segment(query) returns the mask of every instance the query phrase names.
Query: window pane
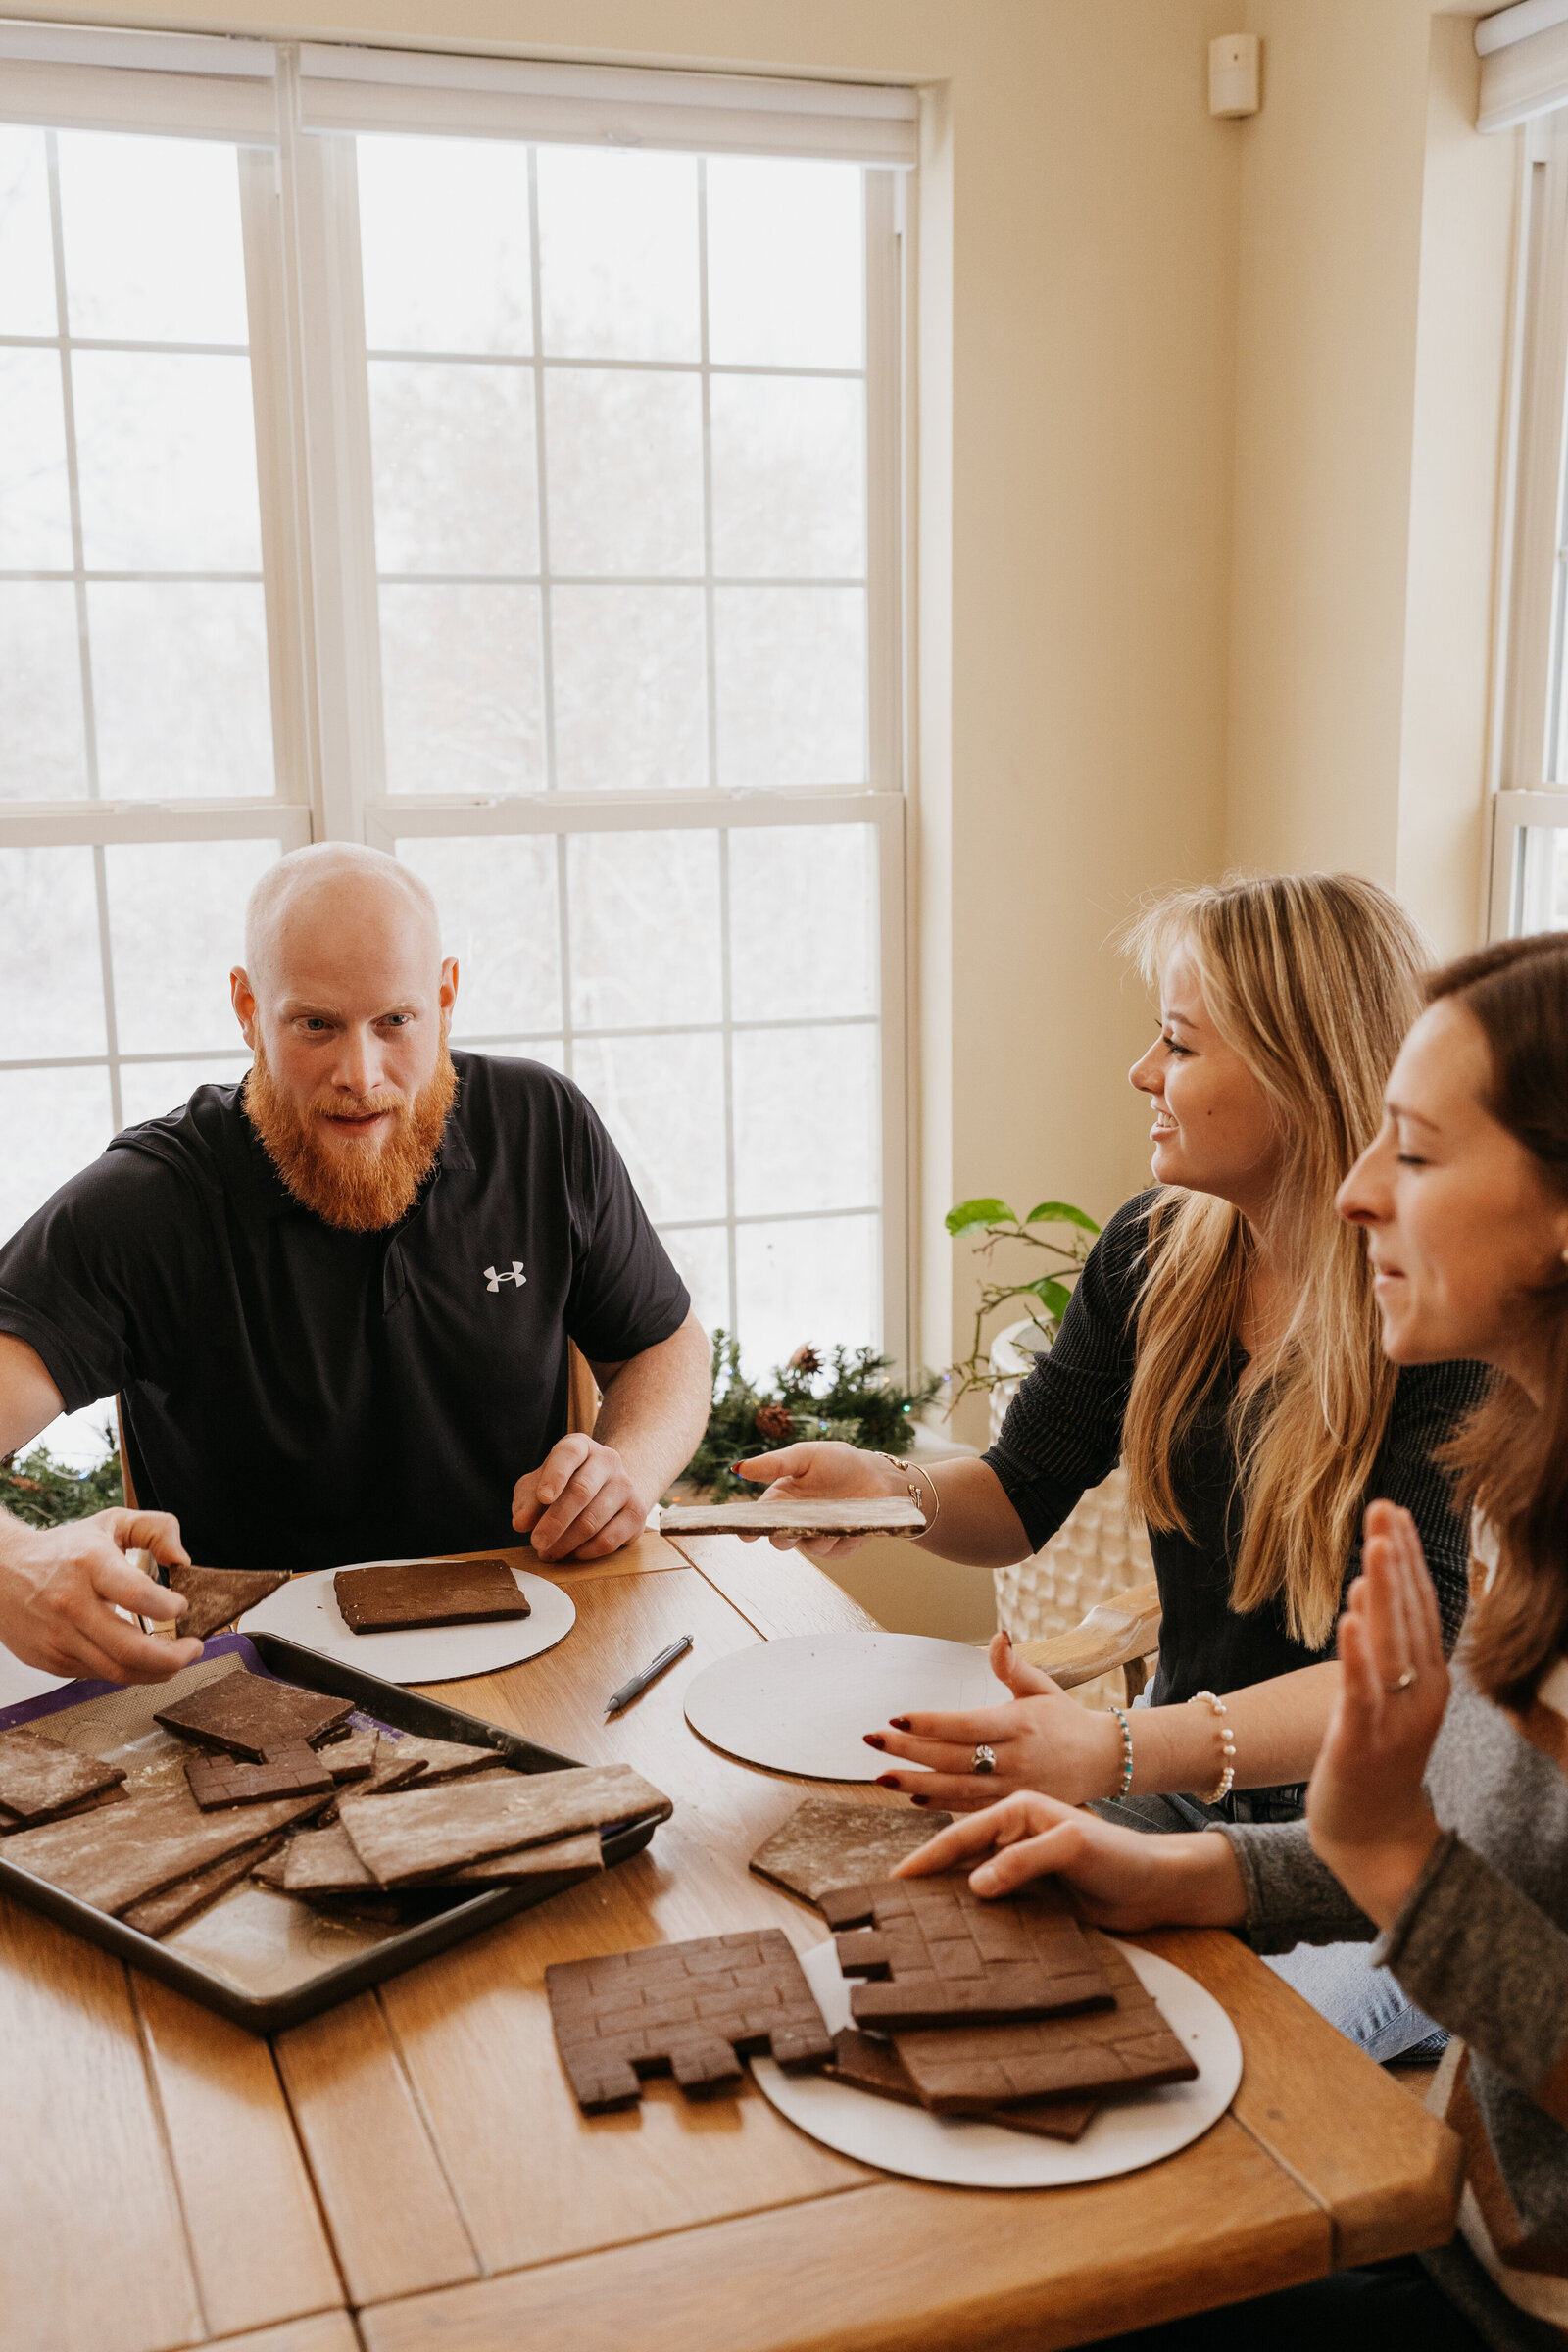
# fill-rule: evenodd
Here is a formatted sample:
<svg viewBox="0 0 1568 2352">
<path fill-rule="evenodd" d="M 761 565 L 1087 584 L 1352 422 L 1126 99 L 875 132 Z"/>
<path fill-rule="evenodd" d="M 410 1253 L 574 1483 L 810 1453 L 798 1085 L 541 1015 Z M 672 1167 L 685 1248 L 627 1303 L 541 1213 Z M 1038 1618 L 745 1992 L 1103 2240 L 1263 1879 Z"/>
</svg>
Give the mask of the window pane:
<svg viewBox="0 0 1568 2352">
<path fill-rule="evenodd" d="M 80 655 L 75 591 L 69 583 L 0 582 L 0 799 L 75 798 L 85 794 L 87 785 L 82 719 Z"/>
<path fill-rule="evenodd" d="M 744 588 L 715 592 L 715 653 L 719 784 L 728 788 L 864 783 L 867 769 L 865 700 L 865 603 L 860 589 Z"/>
<path fill-rule="evenodd" d="M 544 351 L 558 356 L 693 360 L 701 356 L 696 162 L 685 156 L 544 147 L 537 152 Z"/>
<path fill-rule="evenodd" d="M 84 542 L 88 565 L 103 570 L 261 570 L 259 515 L 249 362 L 244 358 L 77 351 L 73 362 Z"/>
<path fill-rule="evenodd" d="M 93 852 L 85 847 L 8 849 L 0 853 L 0 1003 L 6 1011 L 0 1059 L 102 1054 L 107 1051 Z M 1 1160 L 21 1139 L 13 1128 L 3 1128 L 6 1144 Z"/>
<path fill-rule="evenodd" d="M 543 783 L 543 736 L 538 590 L 525 587 L 381 586 L 379 596 L 387 783 L 390 792 L 507 794 L 538 789 Z"/>
<path fill-rule="evenodd" d="M 189 139 L 88 132 L 61 132 L 58 147 L 70 331 L 74 337 L 246 345 L 248 332 L 236 155 L 234 147 Z"/>
<path fill-rule="evenodd" d="M 459 958 L 459 994 L 452 1030 L 455 1043 L 473 1036 L 499 1037 L 560 1028 L 562 1017 L 560 977 L 558 855 L 554 836 L 527 836 L 397 840 L 395 853 L 430 886 L 440 910 L 443 954 Z"/>
<path fill-rule="evenodd" d="M 552 369 L 546 383 L 549 535 L 552 569 L 562 575 L 701 575 L 703 564 L 701 389 L 696 376 L 608 370 Z"/>
<path fill-rule="evenodd" d="M 199 1086 L 207 1083 L 230 1085 L 240 1078 L 251 1064 L 248 1053 L 207 1058 L 147 1063 L 127 1062 L 121 1065 L 121 1098 L 122 1126 L 133 1126 L 182 1107 Z"/>
<path fill-rule="evenodd" d="M 19 335 L 56 335 L 58 322 L 44 131 L 0 124 L 0 333 Z"/>
<path fill-rule="evenodd" d="M 155 582 L 151 583 L 94 583 L 87 588 L 100 790 L 103 797 L 158 798 L 270 794 L 274 785 L 264 589 L 259 584 Z"/>
<path fill-rule="evenodd" d="M 720 156 L 708 162 L 708 248 L 710 356 L 715 363 L 858 369 L 863 355 L 863 293 L 861 175 L 858 166 Z"/>
<path fill-rule="evenodd" d="M 56 351 L 29 349 L 0 349 L 0 416 L 5 421 L 0 437 L 0 569 L 71 570 L 73 560 L 60 360 Z"/>
<path fill-rule="evenodd" d="M 560 790 L 701 788 L 708 782 L 707 652 L 704 594 L 701 588 L 557 588 L 552 599 L 557 783 Z"/>
<path fill-rule="evenodd" d="M 718 836 L 710 831 L 576 834 L 568 842 L 569 950 L 573 1023 L 580 1028 L 614 1028 L 693 1021 L 719 1021 L 722 1012 L 718 880 Z"/>
<path fill-rule="evenodd" d="M 1568 829 L 1532 826 L 1521 829 L 1522 853 L 1518 872 L 1513 927 L 1515 935 L 1568 929 Z"/>
<path fill-rule="evenodd" d="M 109 846 L 105 852 L 119 1043 L 125 1053 L 180 1052 L 208 1048 L 234 1050 L 238 1032 L 229 998 L 229 968 L 243 961 L 243 910 L 253 884 L 280 852 L 277 840 Z"/>
<path fill-rule="evenodd" d="M 800 1209 L 859 1207 L 876 1201 L 880 1191 L 877 1168 L 879 1061 L 875 1027 L 867 1025 L 753 1031 L 736 1040 L 734 1050 L 735 1194 L 737 1214 L 757 1215 Z"/>
<path fill-rule="evenodd" d="M 366 338 L 369 349 L 523 354 L 532 350 L 528 202 L 526 148 L 489 139 L 365 137 L 357 142 Z"/>
<path fill-rule="evenodd" d="M 579 1040 L 574 1045 L 574 1077 L 602 1115 L 651 1217 L 658 1219 L 721 1215 L 724 1210 L 724 1127 L 721 1037 L 708 1034 Z"/>
<path fill-rule="evenodd" d="M 377 561 L 382 573 L 535 573 L 538 567 L 537 494 L 532 372 L 519 368 L 374 361 L 369 367 Z"/>
<path fill-rule="evenodd" d="M 0 1132 L 7 1137 L 7 1149 L 0 1155 L 0 1238 L 9 1238 L 61 1185 L 99 1155 L 113 1132 L 107 1068 L 0 1071 Z"/>
<path fill-rule="evenodd" d="M 714 376 L 710 392 L 714 571 L 720 576 L 862 578 L 865 566 L 865 434 L 863 385 L 858 379 Z"/>
<path fill-rule="evenodd" d="M 874 826 L 738 827 L 729 834 L 731 1009 L 736 1021 L 774 1020 L 780 1011 L 780 974 L 789 974 L 788 1011 L 798 1018 L 874 1013 L 878 1004 L 878 852 Z"/>
<path fill-rule="evenodd" d="M 743 1345 L 743 1363 L 750 1376 L 759 1379 L 808 1342 L 820 1349 L 842 1343 L 851 1346 L 874 1344 L 879 1334 L 880 1253 L 879 1218 L 866 1216 L 744 1225 L 737 1229 L 737 1330 Z"/>
<path fill-rule="evenodd" d="M 716 1328 L 729 1329 L 731 1322 L 727 1233 L 723 1226 L 663 1229 L 661 1238 L 692 1297 L 693 1310 L 710 1337 Z"/>
</svg>

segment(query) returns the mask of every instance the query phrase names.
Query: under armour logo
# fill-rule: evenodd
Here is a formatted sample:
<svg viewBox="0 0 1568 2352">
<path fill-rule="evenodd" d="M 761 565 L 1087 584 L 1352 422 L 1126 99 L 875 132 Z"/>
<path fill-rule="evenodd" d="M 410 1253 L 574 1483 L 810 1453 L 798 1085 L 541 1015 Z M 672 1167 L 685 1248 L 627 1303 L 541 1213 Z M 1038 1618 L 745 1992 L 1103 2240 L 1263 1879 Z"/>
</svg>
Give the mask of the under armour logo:
<svg viewBox="0 0 1568 2352">
<path fill-rule="evenodd" d="M 523 1261 L 513 1260 L 510 1272 L 498 1273 L 494 1265 L 488 1266 L 484 1269 L 487 1291 L 492 1295 L 497 1294 L 504 1283 L 510 1282 L 520 1289 L 524 1285 L 526 1278 L 523 1271 Z"/>
</svg>

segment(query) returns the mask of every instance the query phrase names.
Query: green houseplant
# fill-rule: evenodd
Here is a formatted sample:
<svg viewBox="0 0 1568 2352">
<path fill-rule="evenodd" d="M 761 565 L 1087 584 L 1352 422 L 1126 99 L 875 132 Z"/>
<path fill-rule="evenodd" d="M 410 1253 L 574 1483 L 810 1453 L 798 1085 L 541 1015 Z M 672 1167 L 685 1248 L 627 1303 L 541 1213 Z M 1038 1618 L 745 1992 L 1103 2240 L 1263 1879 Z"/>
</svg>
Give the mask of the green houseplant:
<svg viewBox="0 0 1568 2352">
<path fill-rule="evenodd" d="M 952 1238 L 974 1237 L 987 1273 L 978 1297 L 970 1354 L 952 1368 L 949 1412 L 970 1392 L 988 1394 L 1004 1375 L 993 1368 L 983 1335 L 987 1319 L 1014 1299 L 1027 1305 L 1026 1321 L 1035 1324 L 1046 1347 L 1052 1345 L 1100 1225 L 1079 1206 L 1060 1200 L 1042 1200 L 1022 1219 L 1003 1199 L 981 1196 L 956 1204 L 947 1214 L 945 1225 Z M 1004 1243 L 1047 1254 L 1048 1266 L 1007 1282 L 990 1273 L 996 1250 Z"/>
<path fill-rule="evenodd" d="M 940 1385 L 935 1375 L 922 1374 L 915 1388 L 906 1391 L 888 1378 L 892 1361 L 869 1348 L 836 1347 L 824 1356 L 808 1344 L 802 1347 L 761 1385 L 751 1383 L 741 1370 L 739 1340 L 720 1329 L 714 1331 L 712 1358 L 713 1401 L 705 1437 L 683 1475 L 680 1487 L 718 1498 L 758 1491 L 734 1474 L 735 1461 L 802 1440 L 835 1439 L 873 1450 L 901 1451 L 907 1446 L 909 1418 L 934 1398 Z"/>
</svg>

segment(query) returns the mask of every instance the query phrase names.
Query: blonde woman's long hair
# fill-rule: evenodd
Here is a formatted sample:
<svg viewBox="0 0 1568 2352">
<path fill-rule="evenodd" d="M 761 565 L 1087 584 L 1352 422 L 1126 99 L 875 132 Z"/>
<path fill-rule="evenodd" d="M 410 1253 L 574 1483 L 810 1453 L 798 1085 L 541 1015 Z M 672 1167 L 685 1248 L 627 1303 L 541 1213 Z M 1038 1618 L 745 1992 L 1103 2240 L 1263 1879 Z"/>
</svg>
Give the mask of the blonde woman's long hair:
<svg viewBox="0 0 1568 2352">
<path fill-rule="evenodd" d="M 1295 1304 L 1276 1350 L 1256 1376 L 1243 1381 L 1230 1416 L 1243 1518 L 1230 1605 L 1247 1614 L 1279 1597 L 1291 1638 L 1314 1651 L 1329 1641 L 1365 1491 L 1390 1414 L 1396 1372 L 1383 1354 L 1365 1243 L 1334 1210 L 1336 1190 L 1382 1122 L 1382 1092 L 1405 1032 L 1422 1007 L 1419 975 L 1431 953 L 1413 921 L 1382 887 L 1348 874 L 1226 878 L 1222 883 L 1161 894 L 1130 927 L 1124 942 L 1152 990 L 1178 949 L 1194 960 L 1213 1026 L 1258 1081 L 1270 1103 L 1283 1155 L 1266 1237 L 1289 1270 Z M 1123 1444 L 1133 1501 L 1153 1527 L 1191 1534 L 1171 1472 L 1199 1408 L 1221 1375 L 1240 1328 L 1255 1239 L 1241 1211 L 1213 1196 L 1168 1187 L 1154 1203 Z"/>
</svg>

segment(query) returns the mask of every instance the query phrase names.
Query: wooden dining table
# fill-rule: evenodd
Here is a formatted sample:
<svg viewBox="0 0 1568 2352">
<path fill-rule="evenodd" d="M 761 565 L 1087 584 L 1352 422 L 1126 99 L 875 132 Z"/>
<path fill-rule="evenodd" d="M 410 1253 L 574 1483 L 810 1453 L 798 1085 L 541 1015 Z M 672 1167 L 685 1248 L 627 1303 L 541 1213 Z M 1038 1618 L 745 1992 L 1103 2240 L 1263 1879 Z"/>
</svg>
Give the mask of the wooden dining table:
<svg viewBox="0 0 1568 2352">
<path fill-rule="evenodd" d="M 1445 2241 L 1452 2229 L 1460 2177 L 1456 2138 L 1227 1933 L 1172 1929 L 1135 1938 L 1184 1968 L 1224 2004 L 1244 2045 L 1244 2077 L 1231 2110 L 1195 2143 L 1143 2171 L 1091 2184 L 1005 2193 L 932 2186 L 865 2169 L 794 2130 L 747 2080 L 737 2096 L 690 2101 L 666 2078 L 630 2110 L 583 2118 L 559 2067 L 543 1982 L 547 1962 L 774 1924 L 804 1952 L 827 1933 L 815 1911 L 749 1872 L 748 1858 L 800 1802 L 804 1784 L 735 1763 L 690 1731 L 681 1704 L 690 1676 L 761 1639 L 864 1629 L 874 1622 L 805 1557 L 720 1536 L 671 1543 L 651 1533 L 600 1565 L 551 1571 L 576 1602 L 576 1627 L 555 1650 L 493 1676 L 435 1687 L 441 1699 L 585 1761 L 629 1761 L 674 1799 L 674 1815 L 633 1859 L 272 2039 L 259 2039 L 13 1901 L 0 1909 L 0 2352 L 164 2352 L 220 2341 L 234 2352 L 1045 2352 Z M 695 1647 L 617 1719 L 604 1721 L 606 1695 L 682 1634 Z"/>
</svg>

